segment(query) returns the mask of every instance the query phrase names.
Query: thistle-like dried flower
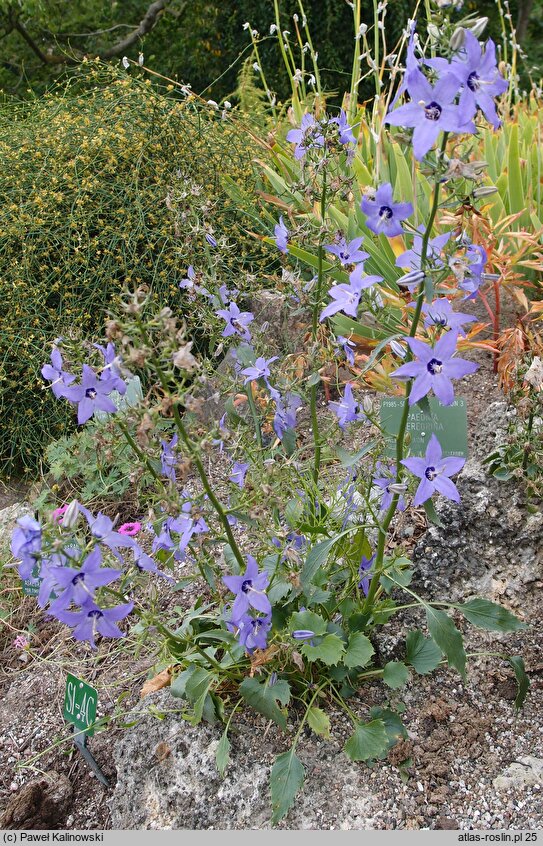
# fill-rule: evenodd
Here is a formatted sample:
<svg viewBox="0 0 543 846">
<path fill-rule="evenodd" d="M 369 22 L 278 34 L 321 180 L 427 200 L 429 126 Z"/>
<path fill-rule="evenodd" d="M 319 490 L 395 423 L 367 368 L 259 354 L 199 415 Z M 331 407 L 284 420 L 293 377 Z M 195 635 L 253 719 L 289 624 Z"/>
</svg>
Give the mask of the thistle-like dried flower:
<svg viewBox="0 0 543 846">
<path fill-rule="evenodd" d="M 136 438 L 139 444 L 144 447 L 148 446 L 150 441 L 149 440 L 148 433 L 154 430 L 154 424 L 150 415 L 146 411 L 136 431 Z"/>
<path fill-rule="evenodd" d="M 193 342 L 189 342 L 178 349 L 173 355 L 173 362 L 174 366 L 190 374 L 199 368 L 200 364 L 192 354 L 190 351 L 192 346 Z"/>
<path fill-rule="evenodd" d="M 121 325 L 118 321 L 114 320 L 108 320 L 106 323 L 105 333 L 107 340 L 115 340 L 121 338 L 123 334 L 123 329 Z"/>
</svg>

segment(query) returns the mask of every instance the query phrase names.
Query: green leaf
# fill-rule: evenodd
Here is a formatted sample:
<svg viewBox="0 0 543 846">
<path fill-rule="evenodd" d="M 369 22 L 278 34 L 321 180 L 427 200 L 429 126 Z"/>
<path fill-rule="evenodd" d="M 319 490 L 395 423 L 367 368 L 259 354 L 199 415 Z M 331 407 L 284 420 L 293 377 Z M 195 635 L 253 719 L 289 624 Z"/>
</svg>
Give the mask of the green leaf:
<svg viewBox="0 0 543 846">
<path fill-rule="evenodd" d="M 216 679 L 214 675 L 204 668 L 196 668 L 187 680 L 185 687 L 185 696 L 193 706 L 194 710 L 194 722 L 197 723 L 202 719 L 207 703 L 208 692 L 211 685 Z M 209 719 L 212 709 L 208 709 L 205 719 Z"/>
<path fill-rule="evenodd" d="M 259 713 L 269 719 L 272 719 L 281 729 L 286 730 L 286 718 L 277 705 L 274 693 L 274 688 L 259 683 L 257 679 L 251 678 L 245 678 L 241 684 L 239 690 L 245 701 Z"/>
<path fill-rule="evenodd" d="M 377 706 L 370 709 L 370 716 L 374 719 L 383 720 L 388 738 L 388 750 L 401 740 L 409 737 L 406 729 L 402 722 L 398 713 L 389 709 L 383 708 Z"/>
<path fill-rule="evenodd" d="M 422 674 L 427 674 L 431 672 L 438 666 L 442 655 L 441 650 L 437 645 L 432 638 L 426 638 L 421 630 L 415 630 L 408 632 L 406 640 L 406 661 L 413 666 L 417 673 Z"/>
<path fill-rule="evenodd" d="M 347 649 L 343 662 L 348 668 L 360 667 L 364 667 L 369 661 L 374 653 L 374 649 L 368 637 L 360 632 L 354 632 L 349 638 Z"/>
<path fill-rule="evenodd" d="M 449 666 L 454 667 L 458 670 L 464 680 L 466 680 L 466 674 L 465 670 L 466 662 L 466 654 L 464 649 L 462 635 L 456 628 L 452 619 L 444 612 L 430 606 L 426 607 L 428 629 L 434 641 L 448 659 Z"/>
<path fill-rule="evenodd" d="M 506 659 L 513 669 L 517 682 L 517 696 L 514 703 L 517 710 L 520 710 L 524 702 L 530 686 L 530 681 L 525 671 L 525 667 L 522 657 L 518 656 L 510 656 Z"/>
<path fill-rule="evenodd" d="M 321 709 L 315 706 L 312 706 L 307 713 L 307 721 L 311 729 L 317 734 L 327 739 L 330 739 L 330 720 L 326 713 Z"/>
<path fill-rule="evenodd" d="M 284 513 L 285 519 L 288 525 L 293 528 L 297 526 L 303 514 L 304 506 L 300 499 L 290 499 L 286 504 Z"/>
<path fill-rule="evenodd" d="M 233 398 L 229 397 L 225 403 L 225 408 L 228 418 L 231 423 L 247 425 L 247 421 L 245 421 L 243 417 L 240 416 L 235 407 L 233 402 Z"/>
<path fill-rule="evenodd" d="M 335 634 L 327 634 L 318 645 L 312 646 L 308 643 L 304 643 L 300 650 L 305 657 L 311 662 L 319 660 L 329 666 L 337 664 L 340 660 L 344 652 L 344 645 L 341 639 Z"/>
<path fill-rule="evenodd" d="M 528 627 L 522 622 L 514 615 L 503 607 L 491 601 L 480 598 L 476 598 L 458 607 L 462 614 L 474 625 L 491 631 L 506 632 L 519 631 Z"/>
<path fill-rule="evenodd" d="M 354 732 L 345 745 L 345 751 L 351 760 L 356 761 L 366 761 L 372 758 L 376 758 L 386 751 L 389 743 L 385 725 L 382 720 L 374 720 L 365 724 L 361 723 L 357 725 Z"/>
<path fill-rule="evenodd" d="M 401 662 L 389 662 L 384 666 L 383 680 L 387 686 L 393 689 L 397 689 L 403 686 L 407 681 L 409 677 L 409 671 L 405 664 Z"/>
<path fill-rule="evenodd" d="M 287 813 L 292 806 L 296 795 L 303 785 L 305 776 L 305 770 L 301 762 L 295 754 L 294 747 L 288 751 L 277 756 L 271 771 L 270 781 L 272 805 L 272 824 L 278 823 Z"/>
<path fill-rule="evenodd" d="M 318 570 L 325 565 L 328 557 L 332 549 L 339 539 L 354 530 L 349 528 L 335 536 L 327 539 L 313 546 L 309 552 L 301 572 L 301 584 L 304 589 L 311 583 Z"/>
<path fill-rule="evenodd" d="M 286 680 L 280 679 L 273 684 L 269 686 L 275 699 L 280 702 L 282 706 L 287 706 L 290 700 L 291 693 L 290 686 Z"/>
<path fill-rule="evenodd" d="M 231 746 L 227 733 L 227 729 L 225 729 L 217 747 L 215 755 L 217 768 L 221 776 L 224 777 L 225 772 L 230 760 L 230 756 L 229 754 Z"/>
<path fill-rule="evenodd" d="M 343 467 L 351 467 L 358 463 L 360 459 L 374 448 L 377 442 L 374 440 L 365 445 L 362 449 L 353 454 L 350 453 L 341 446 L 337 446 L 335 451 Z"/>
<path fill-rule="evenodd" d="M 441 520 L 436 510 L 431 498 L 428 498 L 424 503 L 424 507 L 427 518 L 429 522 L 439 527 L 443 525 Z"/>
<path fill-rule="evenodd" d="M 301 630 L 312 631 L 316 636 L 323 635 L 326 631 L 327 624 L 325 620 L 319 615 L 313 612 L 305 610 L 296 612 L 290 617 L 289 624 L 289 631 L 292 632 Z"/>
</svg>

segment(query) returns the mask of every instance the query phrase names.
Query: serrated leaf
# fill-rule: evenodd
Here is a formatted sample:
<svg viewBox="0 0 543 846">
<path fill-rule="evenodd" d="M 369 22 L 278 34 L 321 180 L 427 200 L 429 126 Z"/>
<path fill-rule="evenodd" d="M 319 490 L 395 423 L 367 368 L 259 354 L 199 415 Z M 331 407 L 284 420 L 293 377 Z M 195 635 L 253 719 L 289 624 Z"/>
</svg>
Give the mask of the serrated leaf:
<svg viewBox="0 0 543 846">
<path fill-rule="evenodd" d="M 528 691 L 530 687 L 530 681 L 526 673 L 523 659 L 519 656 L 510 656 L 506 659 L 513 669 L 517 682 L 517 694 L 514 705 L 517 710 L 520 710 L 525 700 Z"/>
<path fill-rule="evenodd" d="M 501 632 L 507 632 L 518 631 L 528 627 L 514 615 L 506 609 L 498 604 L 481 598 L 477 598 L 458 606 L 458 609 L 472 624 L 487 630 Z"/>
<path fill-rule="evenodd" d="M 406 661 L 413 666 L 417 673 L 422 674 L 427 674 L 433 671 L 438 665 L 442 656 L 441 650 L 437 645 L 432 638 L 426 638 L 421 630 L 415 630 L 409 632 L 406 639 Z"/>
<path fill-rule="evenodd" d="M 271 719 L 284 730 L 286 730 L 286 718 L 277 705 L 273 691 L 273 687 L 262 684 L 255 678 L 245 678 L 241 684 L 239 690 L 245 701 L 259 713 L 269 719 Z"/>
<path fill-rule="evenodd" d="M 355 632 L 350 635 L 346 652 L 343 662 L 348 668 L 360 667 L 364 667 L 370 660 L 374 653 L 374 649 L 368 637 L 361 632 Z"/>
<path fill-rule="evenodd" d="M 466 662 L 466 654 L 464 649 L 462 635 L 455 626 L 453 620 L 445 612 L 427 605 L 426 609 L 428 629 L 434 641 L 446 656 L 450 667 L 456 668 L 459 672 L 464 680 L 466 680 L 466 674 L 465 670 Z"/>
<path fill-rule="evenodd" d="M 218 744 L 215 755 L 217 769 L 222 777 L 224 777 L 225 772 L 230 760 L 230 756 L 229 754 L 231 746 L 227 733 L 227 730 L 225 730 Z"/>
<path fill-rule="evenodd" d="M 397 689 L 403 686 L 407 681 L 409 677 L 409 671 L 405 664 L 401 662 L 388 662 L 385 666 L 383 672 L 383 680 L 387 686 L 393 689 Z"/>
<path fill-rule="evenodd" d="M 287 681 L 283 679 L 279 679 L 274 684 L 269 686 L 275 699 L 280 702 L 282 706 L 287 706 L 290 700 L 291 693 L 290 686 Z"/>
<path fill-rule="evenodd" d="M 316 636 L 323 635 L 326 631 L 327 623 L 320 615 L 310 611 L 305 610 L 296 612 L 290 617 L 289 624 L 289 631 L 292 632 L 301 630 L 314 632 Z"/>
<path fill-rule="evenodd" d="M 315 706 L 312 706 L 307 713 L 307 721 L 311 729 L 317 734 L 327 739 L 330 739 L 330 720 L 327 714 L 321 709 Z"/>
<path fill-rule="evenodd" d="M 365 724 L 361 723 L 357 725 L 354 732 L 345 745 L 345 751 L 351 760 L 356 761 L 366 761 L 370 759 L 380 757 L 388 748 L 388 737 L 383 720 L 374 720 Z"/>
<path fill-rule="evenodd" d="M 272 824 L 278 823 L 287 813 L 292 806 L 296 795 L 303 785 L 305 777 L 305 770 L 301 762 L 295 754 L 294 747 L 288 751 L 277 756 L 271 771 L 270 781 L 272 805 Z"/>
<path fill-rule="evenodd" d="M 329 666 L 337 664 L 340 660 L 344 652 L 344 645 L 341 639 L 335 634 L 328 634 L 322 638 L 321 642 L 317 645 L 313 646 L 308 643 L 304 643 L 300 650 L 307 659 L 312 662 L 319 660 Z"/>
</svg>

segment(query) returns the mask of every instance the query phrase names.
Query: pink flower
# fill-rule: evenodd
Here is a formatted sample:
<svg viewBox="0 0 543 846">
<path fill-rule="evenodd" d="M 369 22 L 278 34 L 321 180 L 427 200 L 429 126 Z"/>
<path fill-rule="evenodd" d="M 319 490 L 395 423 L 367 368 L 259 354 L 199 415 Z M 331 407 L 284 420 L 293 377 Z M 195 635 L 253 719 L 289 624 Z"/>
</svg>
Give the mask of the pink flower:
<svg viewBox="0 0 543 846">
<path fill-rule="evenodd" d="M 132 537 L 138 534 L 142 528 L 142 524 L 138 522 L 130 522 L 124 524 L 119 527 L 118 532 L 120 534 Z"/>
<path fill-rule="evenodd" d="M 13 640 L 12 645 L 17 649 L 25 649 L 29 647 L 30 643 L 24 635 L 19 635 Z"/>
<path fill-rule="evenodd" d="M 65 505 L 58 508 L 53 511 L 51 515 L 51 518 L 53 522 L 58 524 L 62 523 L 62 517 L 67 510 L 69 505 Z"/>
</svg>

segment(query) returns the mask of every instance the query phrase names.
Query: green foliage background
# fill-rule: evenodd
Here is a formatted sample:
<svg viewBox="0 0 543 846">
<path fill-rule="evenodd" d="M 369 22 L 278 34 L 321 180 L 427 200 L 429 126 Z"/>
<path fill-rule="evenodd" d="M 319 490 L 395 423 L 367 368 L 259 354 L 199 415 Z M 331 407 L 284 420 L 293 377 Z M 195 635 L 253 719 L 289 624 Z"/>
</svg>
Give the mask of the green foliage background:
<svg viewBox="0 0 543 846">
<path fill-rule="evenodd" d="M 161 305 L 171 304 L 179 315 L 187 304 L 177 286 L 191 261 L 197 268 L 206 266 L 208 250 L 202 231 L 192 232 L 198 214 L 218 237 L 223 233 L 237 248 L 224 252 L 223 283 L 232 280 L 243 290 L 245 271 L 256 272 L 271 260 L 269 248 L 260 253 L 258 243 L 247 235 L 220 181 L 224 173 L 250 187 L 255 146 L 245 128 L 236 122 L 222 121 L 216 112 L 174 99 L 140 80 L 98 65 L 89 69 L 82 92 L 76 83 L 60 92 L 17 107 L 5 108 L 0 125 L 0 469 L 4 472 L 37 465 L 47 441 L 65 432 L 73 415 L 71 407 L 45 390 L 40 371 L 58 335 L 76 340 L 101 335 L 104 318 L 124 286 L 148 285 Z M 190 328 L 198 335 L 202 328 L 192 307 L 184 313 Z"/>
<path fill-rule="evenodd" d="M 242 59 L 250 56 L 250 39 L 242 24 L 248 22 L 267 38 L 261 46 L 261 54 L 270 85 L 280 100 L 287 99 L 289 89 L 276 39 L 267 35 L 274 20 L 273 0 L 174 0 L 163 12 L 152 32 L 127 52 L 135 60 L 140 48 L 144 51 L 147 65 L 163 75 L 191 83 L 194 91 L 218 99 L 233 95 Z M 76 0 L 70 3 L 60 0 L 0 0 L 0 35 L 7 33 L 0 41 L 0 88 L 19 97 L 28 96 L 29 91 L 42 92 L 46 86 L 66 73 L 65 64 L 44 65 L 17 31 L 9 32 L 11 10 L 19 8 L 18 17 L 42 51 L 70 59 L 85 52 L 91 57 L 124 37 L 140 22 L 151 0 Z M 304 6 L 315 46 L 318 51 L 324 86 L 329 91 L 342 91 L 350 70 L 354 45 L 351 8 L 342 0 L 306 0 Z M 543 0 L 534 0 L 528 33 L 523 44 L 530 66 L 542 62 Z M 416 4 L 411 0 L 395 0 L 389 3 L 386 25 L 387 41 L 392 49 Z M 463 10 L 489 16 L 489 34 L 499 42 L 502 38 L 497 0 L 466 0 Z M 300 12 L 297 0 L 280 0 L 282 26 L 293 33 L 292 14 Z M 373 1 L 363 0 L 363 20 L 370 26 L 373 21 Z M 513 22 L 517 19 L 519 3 L 527 0 L 511 0 L 510 5 Z M 361 91 L 362 96 L 371 96 L 373 86 L 369 83 Z"/>
</svg>

